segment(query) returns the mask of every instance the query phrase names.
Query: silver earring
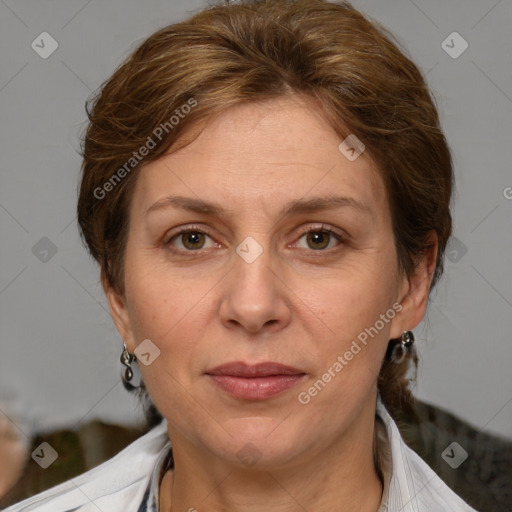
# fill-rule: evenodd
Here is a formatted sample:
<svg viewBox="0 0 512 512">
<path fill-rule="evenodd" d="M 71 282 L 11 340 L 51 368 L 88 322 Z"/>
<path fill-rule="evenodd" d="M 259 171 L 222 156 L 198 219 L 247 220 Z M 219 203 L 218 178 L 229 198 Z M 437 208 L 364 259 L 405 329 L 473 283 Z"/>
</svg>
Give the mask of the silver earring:
<svg viewBox="0 0 512 512">
<path fill-rule="evenodd" d="M 401 363 L 405 358 L 407 353 L 412 346 L 415 340 L 414 335 L 412 331 L 404 331 L 401 336 L 399 341 L 393 339 L 388 348 L 388 358 L 393 362 L 397 364 Z"/>
<path fill-rule="evenodd" d="M 122 380 L 125 388 L 130 391 L 136 389 L 137 386 L 133 386 L 130 381 L 132 380 L 133 376 L 133 371 L 131 367 L 132 362 L 136 361 L 136 356 L 128 352 L 125 342 L 124 344 L 123 342 L 124 348 L 120 358 L 121 363 L 126 367 L 124 374 L 121 375 Z"/>
</svg>

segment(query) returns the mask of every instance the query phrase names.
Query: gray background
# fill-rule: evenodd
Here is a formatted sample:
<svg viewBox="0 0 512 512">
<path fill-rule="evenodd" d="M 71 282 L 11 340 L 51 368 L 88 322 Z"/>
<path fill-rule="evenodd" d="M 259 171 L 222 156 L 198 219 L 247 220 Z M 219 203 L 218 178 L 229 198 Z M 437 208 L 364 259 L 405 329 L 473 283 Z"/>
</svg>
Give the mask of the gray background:
<svg viewBox="0 0 512 512">
<path fill-rule="evenodd" d="M 113 0 L 0 0 L 0 37 L 1 59 L 0 94 L 1 136 L 0 243 L 0 407 L 28 437 L 35 430 L 75 424 L 95 418 L 134 424 L 142 418 L 136 402 L 121 386 L 119 357 L 122 344 L 109 316 L 96 265 L 88 256 L 79 239 L 75 215 L 79 167 L 78 136 L 85 122 L 84 100 L 102 83 L 135 45 L 156 29 L 184 18 L 207 3 L 201 1 Z M 451 242 L 444 276 L 432 298 L 427 318 L 415 332 L 421 358 L 415 395 L 462 417 L 480 429 L 512 437 L 512 353 L 510 332 L 512 327 L 511 219 L 512 207 L 511 145 L 512 121 L 512 6 L 508 0 L 429 0 L 354 0 L 353 5 L 381 22 L 397 36 L 426 75 L 438 102 L 443 127 L 453 151 L 457 184 L 454 213 L 456 239 Z M 43 60 L 30 45 L 45 30 L 59 43 L 55 53 Z M 470 44 L 458 58 L 451 58 L 441 44 L 455 30 Z M 460 41 L 447 39 L 454 52 L 461 48 Z"/>
</svg>

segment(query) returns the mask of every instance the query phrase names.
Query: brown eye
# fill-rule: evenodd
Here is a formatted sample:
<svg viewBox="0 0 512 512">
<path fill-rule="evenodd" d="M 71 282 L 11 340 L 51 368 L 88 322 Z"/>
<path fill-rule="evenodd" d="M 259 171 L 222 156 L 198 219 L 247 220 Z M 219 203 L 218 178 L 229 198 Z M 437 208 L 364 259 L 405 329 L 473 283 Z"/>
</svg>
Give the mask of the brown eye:
<svg viewBox="0 0 512 512">
<path fill-rule="evenodd" d="M 299 241 L 305 238 L 306 240 L 306 247 L 302 246 L 302 248 L 309 249 L 316 251 L 320 251 L 334 247 L 336 245 L 335 241 L 343 242 L 343 238 L 339 235 L 331 230 L 325 229 L 317 229 L 315 230 L 310 230 L 303 234 L 299 239 Z"/>
<path fill-rule="evenodd" d="M 190 231 L 192 232 L 181 233 L 181 239 L 184 246 L 189 249 L 197 249 L 201 248 L 204 244 L 204 233 Z"/>
<path fill-rule="evenodd" d="M 167 243 L 167 245 L 171 245 L 179 250 L 186 252 L 191 252 L 206 248 L 205 244 L 210 236 L 206 233 L 202 231 L 194 229 L 194 230 L 188 229 L 190 230 L 183 230 L 174 235 Z"/>
<path fill-rule="evenodd" d="M 328 246 L 331 236 L 330 234 L 324 231 L 314 231 L 307 234 L 307 241 L 310 247 L 315 250 L 324 249 Z"/>
</svg>

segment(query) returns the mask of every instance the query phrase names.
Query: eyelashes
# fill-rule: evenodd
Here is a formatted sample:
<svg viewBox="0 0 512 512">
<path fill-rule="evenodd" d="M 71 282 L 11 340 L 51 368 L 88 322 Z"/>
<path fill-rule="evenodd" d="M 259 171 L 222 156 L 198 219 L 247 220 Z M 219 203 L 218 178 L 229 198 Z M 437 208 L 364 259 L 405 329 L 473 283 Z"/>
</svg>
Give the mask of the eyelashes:
<svg viewBox="0 0 512 512">
<path fill-rule="evenodd" d="M 318 237 L 315 235 L 320 235 L 320 241 L 323 242 L 326 234 L 328 238 L 328 246 L 333 239 L 338 241 L 342 246 L 346 241 L 345 237 L 341 234 L 327 226 L 321 225 L 322 226 L 311 228 L 313 227 L 309 227 L 300 232 L 298 240 L 302 239 L 304 237 L 312 234 L 317 237 L 313 239 L 315 244 L 318 240 Z M 326 252 L 331 250 L 333 248 L 326 249 L 323 247 L 314 249 L 312 248 L 306 248 L 306 250 L 310 249 L 311 251 L 318 252 Z"/>
<path fill-rule="evenodd" d="M 190 234 L 200 235 L 199 239 L 206 237 L 206 236 L 212 238 L 210 234 L 206 231 L 202 229 L 198 228 L 187 228 L 179 231 L 173 235 L 165 245 L 171 248 L 172 251 L 179 252 L 196 252 L 204 248 L 203 247 L 193 248 L 192 250 L 182 249 L 177 249 L 172 245 L 173 240 L 177 239 L 182 242 L 184 246 L 183 241 L 184 235 L 192 235 Z M 197 239 L 197 235 L 195 238 Z M 191 241 L 189 240 L 187 243 Z"/>
<path fill-rule="evenodd" d="M 220 245 L 213 241 L 213 237 L 209 231 L 197 226 L 190 226 L 173 233 L 164 244 L 173 253 L 185 254 L 202 253 L 206 249 Z M 330 252 L 346 242 L 346 237 L 329 226 L 323 225 L 309 226 L 303 229 L 296 234 L 296 241 L 292 246 L 293 247 L 301 240 L 306 237 L 305 246 L 299 249 L 315 253 L 326 252 Z M 211 238 L 213 243 L 206 247 L 207 242 L 207 238 Z M 333 241 L 339 242 L 334 248 L 330 246 Z M 174 242 L 179 242 L 182 247 L 175 247 Z M 319 245 L 315 249 L 314 244 Z"/>
</svg>

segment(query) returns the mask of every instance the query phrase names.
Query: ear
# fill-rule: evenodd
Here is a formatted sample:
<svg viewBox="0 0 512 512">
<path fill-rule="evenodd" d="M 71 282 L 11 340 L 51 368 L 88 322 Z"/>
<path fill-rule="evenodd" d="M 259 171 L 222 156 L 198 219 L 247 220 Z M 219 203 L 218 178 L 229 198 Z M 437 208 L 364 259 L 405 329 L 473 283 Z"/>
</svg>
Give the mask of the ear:
<svg viewBox="0 0 512 512">
<path fill-rule="evenodd" d="M 399 338 L 404 331 L 415 329 L 424 317 L 426 311 L 431 284 L 436 266 L 438 247 L 438 238 L 435 230 L 428 233 L 428 245 L 423 252 L 416 260 L 415 268 L 412 275 L 403 277 L 399 288 L 398 301 L 402 307 L 398 315 L 393 319 L 389 335 L 391 339 Z"/>
<path fill-rule="evenodd" d="M 114 323 L 122 339 L 126 345 L 129 352 L 133 353 L 135 346 L 133 333 L 128 309 L 126 303 L 126 298 L 122 295 L 111 286 L 103 272 L 102 271 L 101 281 L 103 289 L 107 298 L 110 312 Z"/>
</svg>

